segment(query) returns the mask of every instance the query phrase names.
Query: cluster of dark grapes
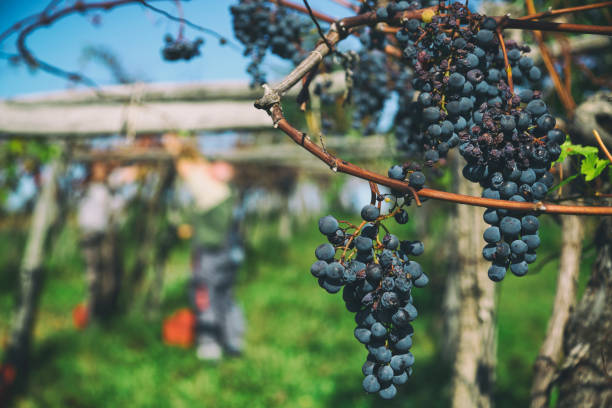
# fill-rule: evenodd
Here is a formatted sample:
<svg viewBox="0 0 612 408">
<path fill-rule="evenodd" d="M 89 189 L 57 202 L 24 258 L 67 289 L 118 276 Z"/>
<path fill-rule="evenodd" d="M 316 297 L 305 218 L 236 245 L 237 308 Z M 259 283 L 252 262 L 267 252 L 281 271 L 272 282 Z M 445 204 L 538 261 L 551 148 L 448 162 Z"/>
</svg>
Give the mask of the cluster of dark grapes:
<svg viewBox="0 0 612 408">
<path fill-rule="evenodd" d="M 493 263 L 488 272 L 490 278 L 495 281 L 499 281 L 503 279 L 508 268 L 515 276 L 524 276 L 528 271 L 528 265 L 536 260 L 535 250 L 540 246 L 540 239 L 538 233 L 539 224 L 536 213 L 531 214 L 503 209 L 487 209 L 484 214 L 484 220 L 491 226 L 485 230 L 484 238 L 487 243 L 483 250 L 483 257 Z M 478 169 L 478 164 L 468 164 L 464 169 L 464 174 L 466 178 L 479 183 L 484 187 L 483 198 L 502 199 L 519 202 L 537 202 L 543 199 L 554 182 L 554 176 L 548 171 L 551 163 L 550 157 L 558 158 L 558 153 L 548 151 L 559 147 L 558 143 L 564 138 L 563 132 L 557 129 L 552 129 L 545 133 L 548 145 L 536 147 L 531 153 L 532 157 L 528 166 L 523 171 L 515 167 L 494 166 L 488 165 Z M 489 169 L 495 170 L 492 174 L 488 174 Z"/>
<path fill-rule="evenodd" d="M 496 20 L 471 13 L 461 3 L 455 3 L 444 9 L 444 16 L 434 15 L 428 23 L 415 19 L 406 20 L 396 37 L 402 47 L 405 61 L 415 69 L 413 85 L 420 93 L 417 99 L 404 109 L 407 114 L 401 116 L 401 126 L 397 134 L 400 139 L 400 145 L 412 145 L 414 139 L 425 153 L 425 162 L 434 163 L 445 156 L 449 149 L 468 139 L 474 126 L 481 124 L 483 114 L 497 108 L 504 112 L 520 108 L 521 97 L 511 95 L 504 69 L 504 56 L 498 39 L 495 34 Z M 528 47 L 519 47 L 515 42 L 507 42 L 508 56 L 516 84 L 524 83 L 529 86 L 531 81 L 538 81 L 542 74 L 529 57 L 522 57 L 522 51 L 528 51 Z M 520 93 L 528 100 L 540 95 L 536 93 L 525 90 Z M 524 75 L 519 67 L 526 71 Z"/>
<path fill-rule="evenodd" d="M 375 133 L 378 124 L 385 104 L 393 91 L 392 84 L 397 82 L 396 77 L 408 72 L 391 64 L 384 50 L 388 42 L 385 34 L 371 29 L 365 29 L 360 32 L 359 36 L 362 46 L 358 53 L 358 58 L 352 69 L 352 102 L 354 106 L 352 121 L 353 128 L 362 129 L 365 136 Z M 409 2 L 405 1 L 392 1 L 386 7 L 377 9 L 377 15 L 383 14 L 387 17 L 397 12 L 420 8 L 422 4 L 418 1 Z M 376 10 L 377 1 L 367 1 L 362 3 L 360 13 Z M 401 89 L 399 93 L 401 98 L 405 89 Z"/>
<path fill-rule="evenodd" d="M 200 37 L 199 37 L 192 41 L 181 38 L 174 39 L 171 34 L 166 34 L 164 41 L 165 43 L 162 49 L 162 55 L 164 60 L 168 61 L 189 60 L 194 57 L 200 55 L 200 46 L 204 44 L 204 40 Z"/>
<path fill-rule="evenodd" d="M 352 101 L 355 107 L 352 119 L 353 121 L 352 126 L 357 129 L 363 128 L 363 134 L 368 135 L 375 133 L 385 102 L 389 96 L 388 81 L 388 71 L 386 65 L 387 58 L 383 51 L 376 49 L 369 49 L 365 48 L 370 39 L 370 35 L 364 34 L 360 38 L 364 46 L 358 54 L 358 60 L 354 68 L 352 80 L 353 84 Z"/>
<path fill-rule="evenodd" d="M 265 83 L 265 76 L 260 66 L 265 56 L 268 51 L 284 59 L 291 60 L 296 66 L 305 55 L 305 51 L 301 48 L 302 38 L 305 33 L 313 27 L 312 22 L 304 16 L 294 13 L 279 5 L 272 5 L 268 0 L 240 0 L 238 4 L 231 6 L 230 11 L 233 17 L 233 24 L 234 32 L 239 41 L 245 45 L 244 56 L 251 56 L 251 62 L 246 70 L 252 76 L 252 85 Z"/>
<path fill-rule="evenodd" d="M 417 317 L 417 311 L 413 304 L 411 292 L 413 287 L 421 288 L 427 285 L 429 281 L 420 264 L 409 258 L 423 254 L 424 247 L 421 241 L 400 241 L 398 237 L 388 232 L 382 221 L 393 216 L 397 223 L 404 224 L 408 221 L 408 215 L 402 205 L 396 205 L 386 215 L 381 215 L 379 206 L 368 204 L 361 209 L 362 224 L 358 226 L 350 225 L 344 227 L 331 215 L 321 218 L 318 225 L 320 232 L 326 236 L 329 242 L 319 245 L 315 251 L 316 261 L 311 268 L 311 272 L 318 280 L 320 286 L 330 293 L 336 293 L 342 290 L 346 308 L 355 315 L 357 326 L 354 332 L 356 339 L 367 347 L 368 355 L 362 369 L 364 375 L 363 388 L 369 393 L 378 393 L 382 398 L 391 399 L 397 394 L 396 386 L 404 384 L 411 374 L 414 357 L 409 351 L 412 345 L 413 328 L 410 323 Z M 421 188 L 426 180 L 422 172 L 414 171 L 409 175 L 409 184 L 415 188 Z M 389 171 L 389 176 L 399 180 L 406 179 L 406 167 L 395 165 Z M 379 197 L 379 202 L 385 198 Z"/>
<path fill-rule="evenodd" d="M 403 0 L 395 0 L 387 1 L 385 7 L 379 7 L 379 4 L 384 2 L 378 0 L 366 0 L 362 1 L 359 13 L 363 13 L 376 10 L 376 12 L 385 16 L 391 15 L 399 11 L 403 11 L 411 9 L 418 9 L 426 5 L 432 5 L 437 4 L 438 0 L 424 0 L 426 1 L 418 0 L 409 1 Z"/>
<path fill-rule="evenodd" d="M 412 72 L 404 70 L 398 78 L 396 85 L 398 97 L 398 109 L 394 118 L 395 134 L 397 138 L 397 148 L 409 157 L 418 157 L 422 152 L 423 147 L 422 138 L 422 133 L 414 131 L 414 127 L 417 127 L 420 115 L 418 104 L 413 100 L 415 93 L 412 83 L 413 77 Z"/>
<path fill-rule="evenodd" d="M 504 54 L 496 32 L 497 24 L 494 19 L 471 13 L 460 2 L 441 8 L 441 15 L 432 15 L 429 22 L 408 18 L 396 36 L 403 49 L 403 57 L 414 69 L 413 87 L 421 92 L 417 99 L 400 108 L 396 128 L 400 147 L 413 152 L 419 147 L 424 153 L 425 163 L 431 165 L 446 155 L 450 148 L 457 147 L 467 162 L 462 174 L 469 180 L 480 183 L 484 189 L 483 197 L 524 202 L 536 202 L 542 200 L 553 183 L 553 177 L 548 171 L 561 152 L 559 145 L 564 139 L 562 132 L 555 128 L 555 122 L 540 94 L 532 87 L 541 79 L 541 73 L 530 58 L 522 54 L 530 49 L 511 41 L 505 42 L 510 70 L 515 84 L 521 86 L 516 93 L 511 92 L 505 68 Z M 488 209 L 484 220 L 492 225 L 484 235 L 488 243 L 483 252 L 485 258 L 493 262 L 488 275 L 495 281 L 503 279 L 508 268 L 515 274 L 521 276 L 528 271 L 527 265 L 535 260 L 535 249 L 539 246 L 536 216 L 501 210 Z"/>
</svg>

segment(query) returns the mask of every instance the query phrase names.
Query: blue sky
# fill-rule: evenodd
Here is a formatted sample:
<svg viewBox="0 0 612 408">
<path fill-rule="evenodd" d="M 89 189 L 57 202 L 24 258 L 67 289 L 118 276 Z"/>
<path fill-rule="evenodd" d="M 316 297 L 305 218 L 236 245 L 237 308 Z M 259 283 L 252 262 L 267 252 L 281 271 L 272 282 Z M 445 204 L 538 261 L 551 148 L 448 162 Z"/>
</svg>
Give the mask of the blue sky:
<svg viewBox="0 0 612 408">
<path fill-rule="evenodd" d="M 113 82 L 107 69 L 93 62 L 83 67 L 82 52 L 86 46 L 105 46 L 113 51 L 127 71 L 139 79 L 154 82 L 168 82 L 214 80 L 249 80 L 245 71 L 248 61 L 239 52 L 228 47 L 220 46 L 215 38 L 203 35 L 206 41 L 202 49 L 203 55 L 188 62 L 164 62 L 160 55 L 164 34 L 169 33 L 176 37 L 179 25 L 139 5 L 128 5 L 105 12 L 82 15 L 75 14 L 60 20 L 48 28 L 40 28 L 28 38 L 28 45 L 39 59 L 68 70 L 80 71 L 102 85 Z M 38 70 L 32 71 L 23 65 L 13 66 L 5 60 L 0 60 L 0 98 L 22 94 L 64 89 L 68 86 L 67 81 Z M 186 17 L 197 24 L 213 29 L 234 41 L 229 6 L 238 2 L 234 0 L 194 0 L 182 3 Z M 13 23 L 26 16 L 41 11 L 50 0 L 0 0 L 0 31 L 3 31 Z M 349 16 L 349 11 L 328 0 L 310 0 L 311 7 L 337 17 Z M 286 72 L 289 67 L 283 60 L 268 57 L 264 66 L 269 78 L 274 79 Z M 0 50 L 6 53 L 14 53 L 16 36 L 12 35 L 0 44 Z M 155 5 L 177 15 L 177 10 L 173 3 L 156 1 Z M 194 38 L 202 34 L 186 27 L 186 38 Z M 101 25 L 92 25 L 92 17 L 97 14 L 101 17 Z"/>
</svg>

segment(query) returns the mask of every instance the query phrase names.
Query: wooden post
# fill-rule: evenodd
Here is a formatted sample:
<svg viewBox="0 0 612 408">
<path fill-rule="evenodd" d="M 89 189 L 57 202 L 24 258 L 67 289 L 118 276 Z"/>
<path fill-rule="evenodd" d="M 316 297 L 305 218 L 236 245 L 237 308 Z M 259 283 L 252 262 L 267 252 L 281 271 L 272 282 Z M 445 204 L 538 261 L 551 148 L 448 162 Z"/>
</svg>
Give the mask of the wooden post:
<svg viewBox="0 0 612 408">
<path fill-rule="evenodd" d="M 58 177 L 63 167 L 62 160 L 56 160 L 50 164 L 48 176 L 43 185 L 35 205 L 31 219 L 31 224 L 19 272 L 20 286 L 20 299 L 15 313 L 5 354 L 3 366 L 10 366 L 14 371 L 17 381 L 27 373 L 28 359 L 32 335 L 43 277 L 43 261 L 45 253 L 45 247 L 48 240 L 49 233 L 58 216 L 59 212 L 57 203 Z M 7 396 L 11 384 L 3 384 L 0 376 L 0 406 Z"/>
<path fill-rule="evenodd" d="M 563 333 L 572 310 L 576 301 L 577 282 L 580 270 L 580 264 L 582 248 L 582 240 L 584 233 L 584 220 L 577 216 L 565 215 L 560 217 L 563 234 L 557 290 L 554 302 L 553 313 L 550 317 L 546 336 L 534 365 L 534 378 L 531 391 L 531 408 L 544 408 L 549 406 L 550 389 L 557 372 L 557 367 L 562 357 Z"/>
<path fill-rule="evenodd" d="M 455 358 L 453 366 L 452 391 L 452 406 L 457 408 L 472 407 L 485 408 L 493 406 L 491 399 L 495 378 L 496 356 L 495 307 L 495 284 L 489 280 L 487 272 L 489 264 L 481 255 L 484 244 L 483 235 L 486 225 L 483 220 L 483 209 L 472 206 L 457 206 L 456 233 L 458 265 L 456 271 L 452 272 L 450 279 L 455 279 L 458 287 L 459 297 L 458 321 Z M 480 196 L 481 192 L 480 186 L 465 179 L 461 174 L 462 160 L 453 160 L 459 193 Z"/>
</svg>

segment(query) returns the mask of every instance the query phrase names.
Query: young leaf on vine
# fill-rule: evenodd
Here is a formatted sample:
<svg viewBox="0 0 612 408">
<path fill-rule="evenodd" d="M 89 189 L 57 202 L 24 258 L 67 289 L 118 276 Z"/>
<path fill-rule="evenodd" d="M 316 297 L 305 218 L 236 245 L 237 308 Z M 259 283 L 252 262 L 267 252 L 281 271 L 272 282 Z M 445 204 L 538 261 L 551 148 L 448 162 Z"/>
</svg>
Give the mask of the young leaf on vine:
<svg viewBox="0 0 612 408">
<path fill-rule="evenodd" d="M 609 163 L 609 161 L 598 157 L 598 148 L 591 146 L 585 146 L 572 143 L 568 136 L 565 142 L 560 146 L 562 150 L 561 154 L 555 164 L 563 162 L 568 156 L 575 155 L 580 155 L 582 158 L 580 169 L 580 173 L 584 176 L 586 181 L 591 181 L 600 175 Z"/>
</svg>

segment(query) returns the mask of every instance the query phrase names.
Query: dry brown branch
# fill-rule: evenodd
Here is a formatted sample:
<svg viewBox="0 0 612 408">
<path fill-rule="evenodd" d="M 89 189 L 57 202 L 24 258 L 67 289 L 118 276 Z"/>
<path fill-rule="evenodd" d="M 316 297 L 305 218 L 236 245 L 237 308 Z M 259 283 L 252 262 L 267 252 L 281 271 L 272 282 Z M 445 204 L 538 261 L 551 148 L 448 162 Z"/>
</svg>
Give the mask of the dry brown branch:
<svg viewBox="0 0 612 408">
<path fill-rule="evenodd" d="M 606 156 L 608 160 L 612 163 L 612 156 L 606 147 L 601 138 L 597 130 L 593 128 L 593 133 L 601 149 Z"/>
<path fill-rule="evenodd" d="M 514 95 L 514 89 L 512 75 L 512 71 L 509 62 L 505 44 L 501 28 L 497 32 L 497 36 L 499 40 L 503 55 L 504 59 L 504 63 L 505 69 L 507 75 L 508 83 L 511 95 Z"/>
<path fill-rule="evenodd" d="M 549 18 L 554 17 L 565 14 L 572 14 L 577 12 L 612 6 L 612 1 L 605 2 L 587 5 L 554 10 L 548 10 L 543 12 L 532 14 L 525 16 L 519 18 L 519 20 L 532 20 L 542 18 Z"/>
<path fill-rule="evenodd" d="M 542 59 L 553 82 L 556 91 L 569 117 L 572 117 L 576 106 L 575 102 L 569 90 L 565 88 L 555 68 L 547 46 L 544 41 L 542 33 L 536 30 L 533 33 L 535 40 L 541 52 Z M 535 8 L 533 0 L 526 0 L 527 9 L 529 14 L 535 14 Z"/>
<path fill-rule="evenodd" d="M 503 17 L 494 17 L 499 21 L 503 21 L 503 29 L 510 29 L 533 30 L 559 32 L 582 34 L 592 34 L 612 36 L 612 26 L 604 26 L 588 25 L 564 23 L 550 22 L 535 20 L 506 19 Z"/>
<path fill-rule="evenodd" d="M 309 136 L 293 127 L 283 116 L 280 105 L 275 104 L 270 110 L 275 127 L 282 131 L 298 144 L 328 165 L 333 171 L 347 174 L 388 187 L 396 191 L 410 193 L 409 185 L 405 182 L 393 179 L 362 168 L 339 158 L 324 150 L 311 140 Z M 469 196 L 426 188 L 422 188 L 418 192 L 419 196 L 433 199 L 489 208 L 501 208 L 528 212 L 585 215 L 612 215 L 612 206 L 608 207 L 559 205 L 541 202 L 531 203 L 491 199 Z"/>
</svg>

